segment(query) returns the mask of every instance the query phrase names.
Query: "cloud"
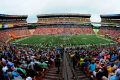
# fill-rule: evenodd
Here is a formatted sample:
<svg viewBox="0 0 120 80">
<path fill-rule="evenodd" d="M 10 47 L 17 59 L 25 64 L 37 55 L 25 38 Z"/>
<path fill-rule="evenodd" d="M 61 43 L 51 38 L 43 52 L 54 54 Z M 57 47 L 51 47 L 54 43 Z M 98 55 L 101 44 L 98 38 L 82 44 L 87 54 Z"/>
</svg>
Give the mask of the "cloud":
<svg viewBox="0 0 120 80">
<path fill-rule="evenodd" d="M 102 14 L 119 14 L 120 12 L 120 4 L 119 6 L 120 0 L 0 0 L 0 14 L 11 14 L 15 15 L 13 14 L 24 15 L 22 14 L 29 15 L 45 14 L 50 13 L 80 13 L 84 14 L 82 13 L 89 14 L 96 14 L 94 15 L 99 14 L 97 15 Z"/>
<path fill-rule="evenodd" d="M 45 5 L 46 5 L 47 1 L 48 0 L 44 0 L 44 3 L 43 0 L 0 0 L 1 4 L 0 2 L 0 12 L 6 14 L 26 14 L 31 15 L 35 14 L 36 15 L 38 11 L 39 14 Z"/>
<path fill-rule="evenodd" d="M 43 13 L 41 14 L 48 13 L 70 13 L 68 12 L 73 13 L 85 13 L 96 14 L 113 13 L 120 13 L 120 4 L 119 6 L 120 0 L 0 0 L 1 4 L 0 2 L 0 11 L 1 13 L 12 14 L 39 14 Z"/>
</svg>

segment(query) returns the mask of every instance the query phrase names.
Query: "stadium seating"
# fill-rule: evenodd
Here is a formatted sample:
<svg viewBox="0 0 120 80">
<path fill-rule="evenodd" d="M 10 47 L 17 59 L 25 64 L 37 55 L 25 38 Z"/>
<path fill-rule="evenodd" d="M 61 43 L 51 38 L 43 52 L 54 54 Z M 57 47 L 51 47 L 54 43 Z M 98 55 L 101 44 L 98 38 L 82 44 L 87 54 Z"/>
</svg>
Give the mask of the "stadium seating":
<svg viewBox="0 0 120 80">
<path fill-rule="evenodd" d="M 82 21 L 89 22 L 89 18 L 85 19 L 68 19 L 71 17 L 67 17 L 67 19 L 64 19 L 64 15 L 63 18 L 50 20 L 51 21 L 47 20 L 45 21 L 50 23 L 46 24 L 41 24 L 37 23 L 28 25 L 25 21 L 25 19 L 19 21 L 19 20 L 12 23 L 10 22 L 12 24 L 11 29 L 5 29 L 10 27 L 4 26 L 4 30 L 0 30 L 0 80 L 13 80 L 14 77 L 15 79 L 16 80 L 64 80 L 60 78 L 67 76 L 65 77 L 69 78 L 76 77 L 76 79 L 83 80 L 106 80 L 102 78 L 105 78 L 110 80 L 114 80 L 110 78 L 113 76 L 119 76 L 120 78 L 120 74 L 119 72 L 118 74 L 118 69 L 120 73 L 120 46 L 116 43 L 111 45 L 112 41 L 108 44 L 106 38 L 104 43 L 104 39 L 96 38 L 99 36 L 97 35 L 93 35 L 97 37 L 93 38 L 89 35 L 90 34 L 95 34 L 91 25 L 87 26 L 85 26 L 75 23 L 67 23 L 67 21 L 70 22 Z M 107 35 L 112 37 L 116 39 L 116 41 L 120 42 L 120 29 L 116 27 L 112 27 L 108 26 L 109 27 L 101 26 L 100 29 L 98 33 L 101 35 Z M 1 46 L 1 43 L 7 43 L 11 41 L 20 38 L 26 37 L 30 36 L 35 37 L 32 39 L 28 38 L 28 40 L 24 41 L 23 46 L 22 43 L 16 41 L 16 42 L 17 43 L 11 42 L 15 44 L 2 44 Z M 59 39 L 58 40 L 56 36 L 53 35 L 62 35 L 66 37 L 65 38 L 61 38 Z M 89 34 L 87 36 L 83 35 L 81 36 L 84 36 L 84 38 L 79 37 L 76 37 L 82 34 Z M 42 36 L 32 36 L 34 35 L 47 35 L 49 36 L 44 36 L 49 39 L 46 39 Z M 13 24 L 17 24 L 19 26 L 14 27 L 13 28 Z M 69 39 L 69 35 L 76 36 Z M 23 24 L 27 24 L 25 28 Z M 86 37 L 90 36 L 90 40 Z M 54 47 L 54 43 L 60 43 L 55 45 Z M 58 22 L 58 25 L 53 23 Z M 49 38 L 50 35 L 54 36 L 52 37 Z M 94 40 L 98 41 L 98 42 L 92 41 Z M 36 41 L 33 44 L 32 41 Z M 25 43 L 27 42 L 32 42 L 30 43 Z M 85 43 L 86 44 L 81 44 L 81 43 Z M 43 41 L 45 42 L 41 42 L 41 40 Z M 103 42 L 103 44 L 101 43 L 100 42 Z M 49 44 L 46 43 L 49 42 Z M 68 67 L 69 65 L 70 69 Z M 44 18 L 43 21 L 44 23 Z M 95 44 L 98 43 L 100 44 Z"/>
<path fill-rule="evenodd" d="M 35 29 L 30 29 L 30 30 L 26 28 L 22 28 L 8 29 L 4 31 L 2 29 L 0 32 L 0 39 L 1 37 L 0 41 L 2 42 L 6 42 L 5 43 L 10 41 L 10 40 L 24 37 L 34 35 L 64 35 L 62 34 L 67 35 L 71 35 L 86 34 L 94 34 L 94 33 L 91 26 L 87 26 L 73 25 L 47 25 L 49 26 L 45 25 L 47 26 L 42 26 L 38 27 Z"/>
<path fill-rule="evenodd" d="M 99 34 L 104 35 L 108 35 L 114 37 L 118 37 L 120 35 L 120 31 L 119 28 L 113 27 L 101 27 L 99 33 Z"/>
<path fill-rule="evenodd" d="M 59 35 L 64 34 L 69 34 L 67 35 L 72 34 L 70 35 L 75 34 L 94 34 L 93 29 L 92 31 L 92 27 L 87 27 L 89 26 L 85 27 L 87 26 L 76 26 L 72 27 L 64 26 L 64 25 L 60 27 L 55 26 L 57 27 L 48 26 L 46 27 L 40 27 L 36 28 L 35 32 L 34 30 L 34 35 L 57 35 L 55 34 Z"/>
<path fill-rule="evenodd" d="M 26 28 L 24 29 L 25 28 L 12 29 L 8 29 L 3 31 L 2 29 L 0 32 L 0 41 L 5 43 L 10 41 L 10 40 L 24 37 L 34 35 L 71 35 L 86 34 L 94 34 L 94 32 L 91 26 L 87 26 L 71 25 L 51 25 L 47 26 L 47 24 L 44 28 L 44 26 L 37 27 L 36 29 L 30 29 L 30 30 Z M 114 38 L 118 38 L 120 36 L 120 32 L 119 28 L 113 27 L 101 27 L 98 33 L 98 34 L 102 35 L 106 35 L 110 36 Z"/>
<path fill-rule="evenodd" d="M 55 50 L 49 49 L 49 52 L 46 52 L 46 48 L 44 51 L 43 49 L 41 50 L 37 50 L 30 48 L 18 47 L 11 45 L 0 45 L 0 49 L 2 57 L 0 59 L 1 62 L 0 65 L 2 69 L 1 68 L 0 73 L 2 72 L 5 73 L 2 71 L 6 69 L 3 69 L 4 67 L 5 66 L 1 64 L 5 64 L 7 68 L 7 70 L 5 71 L 7 75 L 9 73 L 6 72 L 9 72 L 13 73 L 13 72 L 18 74 L 17 76 L 13 77 L 9 76 L 7 77 L 6 78 L 4 74 L 0 74 L 0 79 L 1 80 L 9 80 L 9 79 L 11 80 L 16 77 L 17 79 L 15 80 L 50 80 L 48 79 L 54 80 L 58 80 L 60 78 L 58 73 L 62 72 L 61 71 L 57 73 L 55 72 L 58 71 L 58 70 L 55 65 L 55 60 L 62 57 L 59 56 L 57 55 L 61 55 L 59 54 L 57 54 L 56 48 Z M 4 54 L 6 51 L 7 53 L 4 56 Z M 25 79 L 27 78 L 33 78 L 31 79 Z M 43 54 L 45 50 L 46 53 L 44 54 Z M 35 62 L 31 60 L 33 60 L 34 58 Z M 34 64 L 30 64 L 32 63 L 34 62 Z M 57 56 L 59 57 L 57 58 L 56 58 Z M 27 65 L 27 66 L 25 65 L 26 63 Z M 22 73 L 21 71 L 22 69 Z M 7 54 L 9 55 L 6 55 Z M 21 79 L 18 79 L 19 78 Z M 43 78 L 45 79 L 42 79 Z"/>
<path fill-rule="evenodd" d="M 16 30 L 10 30 L 9 33 L 11 36 L 11 37 L 16 39 L 17 38 L 25 37 L 30 35 L 30 33 L 28 29 L 24 29 L 18 30 L 20 29 Z"/>
<path fill-rule="evenodd" d="M 79 48 L 77 47 L 76 49 L 68 48 L 66 52 L 69 52 L 67 53 L 71 52 L 70 55 L 70 57 L 74 64 L 73 63 L 73 67 L 74 69 L 76 74 L 75 74 L 78 78 L 80 80 L 120 80 L 119 75 L 120 77 L 120 74 L 118 74 L 118 70 L 120 70 L 120 56 L 119 54 L 120 48 L 115 46 L 115 47 L 102 48 L 102 47 L 95 50 L 87 50 L 83 48 Z M 79 74 L 80 71 L 84 73 L 84 75 L 84 77 L 83 75 L 81 79 L 81 75 L 76 75 Z M 87 76 L 85 76 L 86 74 L 88 77 L 92 77 L 89 79 L 83 79 Z M 118 76 L 114 79 L 110 79 L 114 76 Z M 72 50 L 74 52 L 75 49 L 76 53 L 75 52 L 73 56 Z M 76 51 L 77 50 L 79 51 Z M 80 69 L 77 69 L 78 68 Z"/>
<path fill-rule="evenodd" d="M 30 33 L 28 29 L 19 29 L 15 30 L 17 29 L 14 29 L 10 30 L 0 31 L 0 41 L 4 43 L 6 43 L 13 39 L 22 38 L 23 37 L 30 36 Z"/>
<path fill-rule="evenodd" d="M 11 37 L 7 31 L 0 31 L 0 41 L 4 43 L 6 43 L 13 38 L 11 38 Z"/>
</svg>

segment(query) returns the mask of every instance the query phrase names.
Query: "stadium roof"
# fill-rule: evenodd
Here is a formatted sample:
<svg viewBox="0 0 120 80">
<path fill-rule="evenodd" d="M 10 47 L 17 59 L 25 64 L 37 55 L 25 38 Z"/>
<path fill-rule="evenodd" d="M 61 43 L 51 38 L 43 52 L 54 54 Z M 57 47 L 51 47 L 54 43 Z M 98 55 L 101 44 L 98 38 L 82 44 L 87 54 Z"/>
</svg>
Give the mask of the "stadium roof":
<svg viewBox="0 0 120 80">
<path fill-rule="evenodd" d="M 90 18 L 92 16 L 89 14 L 77 14 L 73 13 L 75 14 L 45 14 L 37 15 L 38 18 L 44 18 L 57 17 L 79 17 Z"/>
<path fill-rule="evenodd" d="M 0 18 L 3 19 L 27 19 L 27 15 L 10 15 L 4 14 L 0 14 Z"/>
<path fill-rule="evenodd" d="M 102 18 L 106 18 L 115 19 L 120 19 L 120 14 L 104 14 L 99 16 Z"/>
</svg>

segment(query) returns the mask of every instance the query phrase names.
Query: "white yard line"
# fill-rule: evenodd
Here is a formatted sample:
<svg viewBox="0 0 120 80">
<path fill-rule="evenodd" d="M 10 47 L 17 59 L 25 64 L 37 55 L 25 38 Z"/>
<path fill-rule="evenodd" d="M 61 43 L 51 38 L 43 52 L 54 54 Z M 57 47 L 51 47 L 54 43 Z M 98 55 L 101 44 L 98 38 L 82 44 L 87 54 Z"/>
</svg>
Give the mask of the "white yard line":
<svg viewBox="0 0 120 80">
<path fill-rule="evenodd" d="M 15 42 L 19 42 L 26 39 L 31 38 L 29 37 L 24 37 L 26 38 L 22 38 L 15 41 Z"/>
<path fill-rule="evenodd" d="M 108 41 L 111 41 L 116 42 L 110 39 L 105 38 L 98 35 L 96 36 L 98 37 Z"/>
</svg>

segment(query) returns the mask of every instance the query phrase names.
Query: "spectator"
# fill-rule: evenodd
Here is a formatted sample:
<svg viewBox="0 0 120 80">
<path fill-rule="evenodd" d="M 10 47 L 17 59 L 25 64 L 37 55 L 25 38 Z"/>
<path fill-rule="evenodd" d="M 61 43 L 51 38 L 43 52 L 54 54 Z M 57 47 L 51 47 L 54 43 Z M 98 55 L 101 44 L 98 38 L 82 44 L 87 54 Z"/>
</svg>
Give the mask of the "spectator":
<svg viewBox="0 0 120 80">
<path fill-rule="evenodd" d="M 60 54 L 57 54 L 56 57 L 55 61 L 55 65 L 58 69 L 57 73 L 61 72 L 60 71 L 60 65 L 61 63 Z"/>
</svg>

